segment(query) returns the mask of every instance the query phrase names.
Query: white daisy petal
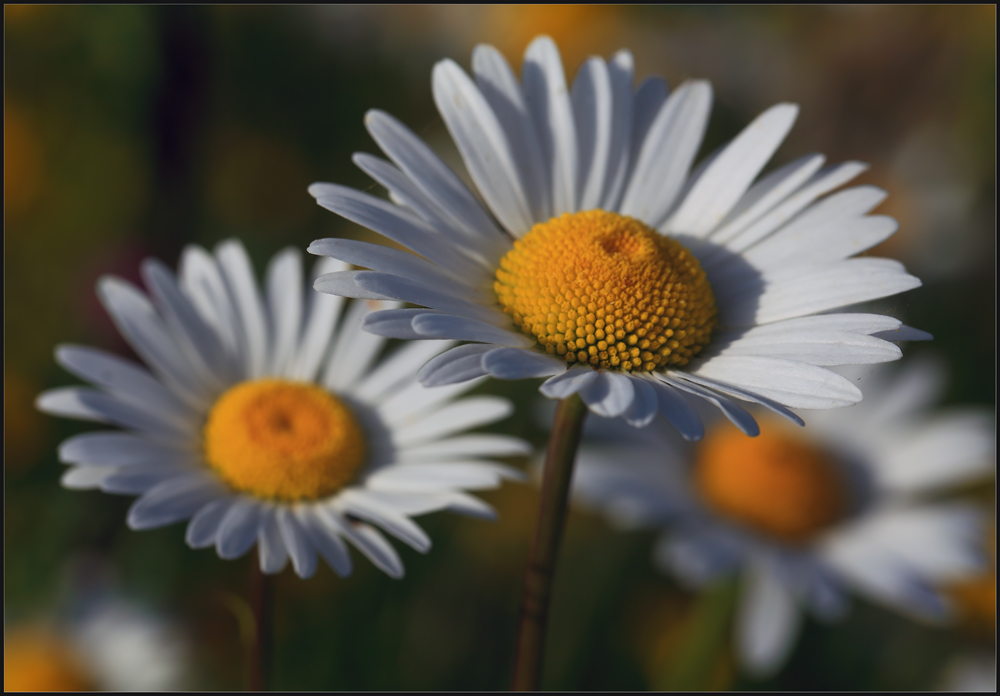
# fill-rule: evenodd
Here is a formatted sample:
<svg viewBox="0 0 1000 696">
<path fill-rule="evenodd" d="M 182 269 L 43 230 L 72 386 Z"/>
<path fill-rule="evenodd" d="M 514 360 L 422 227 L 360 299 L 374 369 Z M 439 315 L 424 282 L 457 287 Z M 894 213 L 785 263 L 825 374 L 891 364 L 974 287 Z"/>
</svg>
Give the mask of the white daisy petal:
<svg viewBox="0 0 1000 696">
<path fill-rule="evenodd" d="M 805 329 L 797 331 L 785 331 L 778 335 L 759 335 L 752 337 L 742 337 L 718 351 L 718 355 L 735 356 L 765 356 L 803 362 L 819 366 L 880 363 L 897 360 L 902 356 L 901 350 L 893 344 L 875 337 L 843 331 Z"/>
<path fill-rule="evenodd" d="M 139 410 L 131 403 L 126 403 L 111 395 L 96 390 L 84 388 L 61 388 L 45 392 L 36 399 L 36 407 L 49 414 L 72 418 L 113 424 L 126 428 L 137 430 L 158 441 L 167 442 L 180 441 L 186 444 L 196 435 L 192 431 L 165 418 Z"/>
<path fill-rule="evenodd" d="M 378 407 L 378 413 L 385 422 L 392 426 L 411 424 L 415 420 L 427 418 L 449 404 L 458 396 L 471 389 L 476 383 L 453 384 L 429 389 L 415 383 L 411 383 L 382 402 Z"/>
<path fill-rule="evenodd" d="M 203 248 L 188 244 L 182 251 L 178 276 L 181 288 L 206 320 L 214 329 L 223 343 L 229 356 L 241 356 L 243 348 L 240 342 L 240 329 L 232 301 L 220 268 L 214 257 Z M 237 363 L 226 367 L 235 372 L 234 379 L 243 375 L 238 368 L 242 366 L 242 360 Z"/>
<path fill-rule="evenodd" d="M 491 376 L 501 379 L 519 379 L 535 377 L 546 377 L 564 372 L 567 368 L 564 360 L 531 351 L 514 348 L 497 348 L 484 354 L 482 360 L 482 366 Z"/>
<path fill-rule="evenodd" d="M 635 392 L 632 379 L 625 375 L 612 372 L 598 372 L 596 377 L 578 392 L 592 412 L 603 417 L 612 418 L 618 417 L 630 409 L 634 400 Z"/>
<path fill-rule="evenodd" d="M 552 217 L 552 205 L 548 169 L 543 159 L 538 137 L 523 92 L 505 58 L 492 46 L 480 44 L 473 49 L 472 66 L 477 86 L 501 125 L 517 169 L 529 206 L 532 220 L 543 221 Z"/>
<path fill-rule="evenodd" d="M 219 525 L 216 537 L 216 546 L 219 556 L 224 559 L 235 559 L 245 554 L 257 540 L 262 510 L 260 503 L 253 499 L 246 497 L 239 497 L 229 508 Z"/>
<path fill-rule="evenodd" d="M 598 373 L 588 367 L 574 366 L 564 372 L 549 379 L 540 388 L 541 393 L 551 399 L 564 399 L 580 391 L 586 387 L 593 381 L 597 379 Z"/>
<path fill-rule="evenodd" d="M 501 457 L 526 456 L 532 450 L 527 443 L 515 437 L 500 435 L 470 435 L 441 440 L 404 449 L 398 454 L 400 462 L 437 462 L 443 460 L 473 457 Z"/>
<path fill-rule="evenodd" d="M 328 506 L 320 505 L 300 506 L 294 509 L 296 518 L 315 549 L 335 572 L 341 577 L 347 577 L 353 572 L 353 566 L 347 546 L 342 538 L 343 532 L 343 523 L 333 524 L 328 511 Z"/>
<path fill-rule="evenodd" d="M 606 188 L 606 178 L 609 172 L 614 104 L 610 72 L 604 61 L 596 57 L 590 57 L 578 72 L 572 87 L 571 95 L 573 114 L 577 129 L 580 179 L 579 208 L 583 210 L 599 208 Z"/>
<path fill-rule="evenodd" d="M 639 219 L 656 228 L 673 204 L 684 183 L 692 162 L 701 143 L 711 106 L 712 94 L 710 85 L 703 81 L 689 81 L 680 86 L 667 100 L 650 126 L 622 201 L 620 212 Z"/>
<path fill-rule="evenodd" d="M 370 525 L 358 522 L 347 522 L 344 527 L 344 534 L 351 543 L 377 567 L 391 577 L 397 579 L 403 578 L 405 572 L 401 560 L 392 545 L 384 538 L 380 532 Z"/>
<path fill-rule="evenodd" d="M 654 549 L 653 562 L 662 570 L 676 575 L 681 582 L 690 587 L 695 588 L 701 587 L 738 567 L 743 559 L 745 552 L 731 533 L 717 527 L 686 529 L 678 533 L 670 535 L 663 534 Z"/>
<path fill-rule="evenodd" d="M 360 377 L 367 372 L 385 342 L 385 338 L 376 334 L 362 330 L 362 321 L 367 312 L 387 305 L 354 302 L 349 309 L 340 326 L 339 331 L 321 381 L 331 391 L 340 392 L 349 390 Z"/>
<path fill-rule="evenodd" d="M 432 90 L 436 106 L 461 154 L 470 175 L 492 211 L 504 227 L 515 236 L 519 236 L 533 225 L 530 207 L 506 136 L 500 122 L 476 85 L 457 64 L 450 60 L 444 60 L 435 65 L 432 75 Z"/>
<path fill-rule="evenodd" d="M 524 480 L 524 475 L 516 469 L 497 464 L 479 461 L 457 462 L 430 464 L 418 464 L 406 463 L 381 469 L 366 479 L 366 485 L 374 489 L 390 490 L 439 491 L 453 489 L 490 489 L 498 487 L 503 479 Z M 374 523 L 378 520 L 368 519 Z"/>
<path fill-rule="evenodd" d="M 378 501 L 370 498 L 361 490 L 353 489 L 347 489 L 340 497 L 340 505 L 342 510 L 355 517 L 376 525 L 421 553 L 425 553 L 431 549 L 431 541 L 429 537 L 420 527 L 406 516 L 395 511 L 389 506 L 380 505 Z"/>
<path fill-rule="evenodd" d="M 299 520 L 294 508 L 282 506 L 276 509 L 275 516 L 283 543 L 292 561 L 293 567 L 296 573 L 300 578 L 306 579 L 314 575 L 317 565 L 316 552 L 309 539 L 310 535 L 305 527 Z"/>
<path fill-rule="evenodd" d="M 412 321 L 413 328 L 421 336 L 431 338 L 448 339 L 487 343 L 515 348 L 524 348 L 534 345 L 535 341 L 527 336 L 470 318 L 443 314 L 424 313 L 416 315 Z"/>
<path fill-rule="evenodd" d="M 656 378 L 672 387 L 700 397 L 717 407 L 729 421 L 747 435 L 753 437 L 759 434 L 759 427 L 751 414 L 727 397 L 700 385 L 680 378 L 675 378 L 671 375 L 662 375 L 656 374 Z"/>
<path fill-rule="evenodd" d="M 794 598 L 766 562 L 757 561 L 749 564 L 743 579 L 743 590 L 736 619 L 737 645 L 742 664 L 756 676 L 761 677 L 771 674 L 782 664 L 794 645 L 803 620 Z"/>
<path fill-rule="evenodd" d="M 142 264 L 141 274 L 158 310 L 185 353 L 186 359 L 201 380 L 216 389 L 222 388 L 220 373 L 226 377 L 233 377 L 226 373 L 229 362 L 226 358 L 221 339 L 205 321 L 193 304 L 181 290 L 172 272 L 158 260 L 148 259 Z"/>
<path fill-rule="evenodd" d="M 616 210 L 623 192 L 629 165 L 633 124 L 633 105 L 632 84 L 634 76 L 634 61 L 631 53 L 625 49 L 617 53 L 608 64 L 612 97 L 612 119 L 605 185 L 601 201 L 594 206 L 607 210 Z"/>
<path fill-rule="evenodd" d="M 145 369 L 131 362 L 101 350 L 82 346 L 59 345 L 55 353 L 57 362 L 72 373 L 112 393 L 115 397 L 171 422 L 181 428 L 191 427 L 190 417 L 184 404 Z"/>
<path fill-rule="evenodd" d="M 307 307 L 303 333 L 300 343 L 296 348 L 296 354 L 286 373 L 291 378 L 306 381 L 314 380 L 328 349 L 333 331 L 341 312 L 344 302 L 343 297 L 316 292 L 307 293 Z M 339 271 L 348 267 L 343 262 L 328 258 L 318 259 L 314 266 L 312 282 L 323 275 Z"/>
<path fill-rule="evenodd" d="M 103 478 L 100 484 L 100 488 L 104 493 L 123 494 L 141 494 L 170 479 L 195 471 L 194 467 L 163 464 L 156 464 L 131 467 L 124 467 Z"/>
<path fill-rule="evenodd" d="M 274 332 L 274 340 L 272 344 L 268 370 L 272 373 L 283 373 L 292 359 L 300 336 L 303 313 L 303 275 L 301 255 L 297 249 L 289 248 L 274 256 L 268 266 L 265 283 L 270 322 Z"/>
<path fill-rule="evenodd" d="M 224 496 L 216 499 L 202 506 L 192 517 L 186 529 L 185 540 L 190 547 L 195 549 L 206 548 L 215 544 L 220 524 L 233 504 L 239 499 L 235 496 Z"/>
<path fill-rule="evenodd" d="M 134 530 L 149 529 L 168 525 L 189 517 L 207 503 L 221 494 L 222 488 L 217 480 L 206 473 L 198 472 L 172 478 L 154 487 L 133 503 L 129 510 L 127 520 L 128 526 Z"/>
<path fill-rule="evenodd" d="M 994 467 L 995 437 L 994 420 L 984 412 L 960 411 L 946 414 L 900 433 L 898 441 L 884 452 L 877 462 L 877 480 L 883 486 L 899 492 L 918 492 L 987 477 Z"/>
<path fill-rule="evenodd" d="M 712 389 L 749 402 L 759 404 L 799 426 L 805 426 L 804 421 L 797 415 L 781 404 L 756 392 L 740 388 L 730 384 L 707 378 L 702 375 L 696 375 L 688 373 L 674 373 L 674 377 Z"/>
<path fill-rule="evenodd" d="M 385 160 L 363 153 L 355 153 L 351 160 L 363 171 L 389 191 L 393 200 L 417 213 L 429 226 L 458 247 L 468 256 L 476 261 L 488 271 L 510 247 L 501 235 L 492 235 L 486 238 L 461 226 L 421 191 L 411 178 Z M 487 245 L 483 242 L 494 242 Z"/>
<path fill-rule="evenodd" d="M 196 455 L 189 451 L 163 443 L 155 442 L 135 434 L 120 432 L 90 432 L 71 437 L 61 443 L 58 450 L 60 462 L 85 465 L 97 462 L 107 465 L 161 465 L 168 464 L 177 465 L 189 462 Z"/>
<path fill-rule="evenodd" d="M 487 375 L 487 371 L 482 366 L 482 356 L 495 348 L 491 345 L 477 344 L 469 344 L 453 348 L 429 360 L 417 373 L 419 381 L 424 387 L 437 387 L 466 382 Z"/>
<path fill-rule="evenodd" d="M 867 165 L 859 162 L 848 162 L 835 165 L 819 171 L 794 192 L 739 233 L 726 242 L 726 247 L 732 251 L 742 252 L 766 237 L 791 219 L 821 196 L 851 180 L 867 169 Z M 809 167 L 805 163 L 802 171 L 807 171 Z"/>
<path fill-rule="evenodd" d="M 113 466 L 99 466 L 77 467 L 74 466 L 65 472 L 60 480 L 61 485 L 69 489 L 86 490 L 100 487 L 100 486 L 106 478 L 113 475 L 117 472 L 117 468 Z"/>
<path fill-rule="evenodd" d="M 389 356 L 383 360 L 362 379 L 358 382 L 353 390 L 354 396 L 368 402 L 378 402 L 405 383 L 412 381 L 414 372 L 434 357 L 453 345 L 451 341 L 415 341 L 402 346 Z"/>
<path fill-rule="evenodd" d="M 358 275 L 368 271 L 351 270 L 349 271 L 337 271 L 325 274 L 316 279 L 313 284 L 314 290 L 323 293 L 356 299 L 373 300 L 385 300 L 390 299 L 385 295 L 362 288 L 355 282 Z"/>
<path fill-rule="evenodd" d="M 781 167 L 761 179 L 750 188 L 728 214 L 715 231 L 711 233 L 710 238 L 715 244 L 724 244 L 732 239 L 784 200 L 816 173 L 825 161 L 825 156 L 817 154 L 807 155 Z"/>
<path fill-rule="evenodd" d="M 481 272 L 475 263 L 455 250 L 421 219 L 414 214 L 394 204 L 346 187 L 325 183 L 317 183 L 309 186 L 309 192 L 321 206 L 351 221 L 374 230 L 422 256 L 429 261 L 455 275 L 459 278 L 468 279 L 473 283 L 481 276 Z"/>
<path fill-rule="evenodd" d="M 921 281 L 905 272 L 901 264 L 888 259 L 870 258 L 856 258 L 829 264 L 819 267 L 805 268 L 793 276 L 766 282 L 761 292 L 744 292 L 742 298 L 732 300 L 720 308 L 720 322 L 730 326 L 745 326 L 768 323 L 820 312 L 883 297 L 891 296 L 921 286 Z M 725 289 L 719 294 L 732 294 L 733 290 Z"/>
<path fill-rule="evenodd" d="M 410 308 L 412 309 L 396 309 L 373 312 L 367 315 L 362 322 L 362 329 L 367 332 L 388 338 L 411 339 L 421 339 L 426 338 L 415 331 L 412 325 L 413 319 L 419 316 L 427 314 L 436 315 L 445 315 L 445 313 L 432 310 Z"/>
<path fill-rule="evenodd" d="M 401 427 L 393 433 L 394 441 L 398 446 L 407 446 L 425 442 L 435 438 L 442 438 L 457 432 L 497 421 L 508 417 L 513 409 L 508 401 L 494 397 L 483 396 L 464 399 L 439 410 L 415 422 L 410 423 Z"/>
<path fill-rule="evenodd" d="M 406 278 L 389 274 L 370 271 L 361 271 L 354 276 L 355 282 L 361 288 L 390 299 L 408 302 L 451 313 L 476 321 L 483 322 L 497 327 L 509 325 L 507 317 L 495 309 L 468 301 Z"/>
<path fill-rule="evenodd" d="M 933 335 L 925 331 L 900 324 L 899 328 L 888 331 L 882 331 L 872 334 L 874 337 L 889 341 L 926 341 L 933 340 Z"/>
<path fill-rule="evenodd" d="M 635 92 L 633 104 L 633 121 L 629 149 L 629 173 L 634 170 L 650 127 L 660 112 L 668 95 L 669 89 L 666 81 L 659 77 L 652 76 L 644 79 Z M 626 180 L 631 180 L 631 175 Z"/>
<path fill-rule="evenodd" d="M 551 177 L 552 205 L 552 215 L 577 211 L 578 164 L 577 137 L 572 107 L 558 48 L 549 37 L 542 36 L 533 40 L 526 50 L 522 67 L 522 84 L 527 105 L 534 123 L 542 155 L 547 164 L 547 170 Z"/>
<path fill-rule="evenodd" d="M 790 130 L 798 113 L 798 106 L 790 104 L 779 104 L 769 109 L 759 116 L 716 157 L 666 224 L 664 231 L 704 236 L 716 228 L 744 194 Z"/>
<path fill-rule="evenodd" d="M 659 409 L 659 398 L 654 388 L 647 379 L 631 378 L 631 383 L 634 390 L 634 396 L 631 407 L 624 414 L 625 421 L 634 427 L 641 428 L 652 422 Z"/>
<path fill-rule="evenodd" d="M 245 248 L 239 241 L 229 240 L 222 243 L 216 248 L 215 255 L 227 283 L 233 303 L 235 307 L 242 333 L 241 343 L 245 346 L 245 374 L 253 379 L 259 377 L 264 373 L 270 347 L 267 336 L 269 328 L 263 302 L 254 275 L 253 268 Z"/>
<path fill-rule="evenodd" d="M 98 295 L 119 331 L 141 358 L 157 372 L 167 387 L 186 403 L 195 407 L 202 406 L 207 398 L 203 387 L 191 372 L 180 348 L 161 321 L 151 303 L 137 288 L 123 280 L 105 276 L 98 282 Z"/>
<path fill-rule="evenodd" d="M 264 574 L 276 574 L 284 568 L 288 561 L 288 554 L 283 541 L 276 517 L 276 510 L 273 505 L 262 506 L 258 529 L 257 544 L 259 560 L 259 567 Z"/>
<path fill-rule="evenodd" d="M 376 110 L 370 110 L 365 117 L 366 128 L 389 158 L 443 211 L 454 218 L 457 226 L 486 240 L 489 246 L 506 244 L 506 235 L 499 229 L 466 186 L 424 143 L 403 124 L 386 113 Z"/>
<path fill-rule="evenodd" d="M 861 400 L 862 396 L 860 390 L 844 377 L 829 370 L 811 365 L 776 358 L 756 356 L 721 356 L 707 360 L 690 373 L 743 388 L 793 408 L 833 408 L 852 404 Z"/>
<path fill-rule="evenodd" d="M 450 491 L 441 495 L 447 509 L 451 512 L 489 521 L 497 519 L 497 513 L 491 506 L 479 499 L 465 493 L 457 491 Z"/>
<path fill-rule="evenodd" d="M 657 393 L 658 405 L 658 412 L 679 431 L 685 439 L 697 441 L 704 437 L 704 427 L 700 418 L 695 410 L 682 395 L 670 384 L 658 379 L 654 379 L 649 381 Z"/>
</svg>

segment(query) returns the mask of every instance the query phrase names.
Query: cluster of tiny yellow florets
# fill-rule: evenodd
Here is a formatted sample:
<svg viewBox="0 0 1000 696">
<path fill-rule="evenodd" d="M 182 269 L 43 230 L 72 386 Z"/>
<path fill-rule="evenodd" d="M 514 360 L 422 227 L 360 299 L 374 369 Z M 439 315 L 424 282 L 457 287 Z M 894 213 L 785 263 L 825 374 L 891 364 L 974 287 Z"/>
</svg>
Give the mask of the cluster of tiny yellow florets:
<svg viewBox="0 0 1000 696">
<path fill-rule="evenodd" d="M 588 363 L 597 368 L 627 371 L 646 371 L 682 366 L 707 345 L 717 317 L 712 289 L 697 259 L 677 241 L 659 234 L 636 219 L 599 210 L 564 215 L 536 225 L 501 259 L 494 286 L 500 304 L 524 333 L 535 337 L 548 353 L 565 357 L 568 363 Z"/>
<path fill-rule="evenodd" d="M 205 461 L 234 489 L 261 498 L 287 501 L 314 500 L 330 495 L 348 484 L 364 461 L 366 447 L 364 433 L 350 408 L 342 401 L 318 386 L 279 379 L 262 379 L 237 384 L 222 395 L 210 411 L 204 430 Z"/>
</svg>

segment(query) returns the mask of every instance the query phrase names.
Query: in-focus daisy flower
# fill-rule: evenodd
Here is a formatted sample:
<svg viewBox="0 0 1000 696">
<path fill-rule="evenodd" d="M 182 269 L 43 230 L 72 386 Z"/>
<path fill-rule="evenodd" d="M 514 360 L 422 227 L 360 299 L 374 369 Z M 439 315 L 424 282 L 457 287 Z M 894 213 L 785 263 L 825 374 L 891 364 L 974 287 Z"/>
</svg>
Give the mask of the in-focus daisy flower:
<svg viewBox="0 0 1000 696">
<path fill-rule="evenodd" d="M 89 604 L 76 619 L 16 627 L 4 633 L 4 691 L 168 691 L 191 687 L 192 669 L 190 647 L 176 627 L 162 618 L 131 602 L 120 598 L 106 598 Z"/>
<path fill-rule="evenodd" d="M 60 445 L 60 459 L 73 466 L 62 479 L 65 486 L 140 495 L 127 514 L 131 529 L 150 529 L 190 519 L 185 539 L 194 549 L 215 545 L 221 558 L 237 558 L 257 543 L 262 571 L 276 574 L 290 559 L 298 576 L 313 574 L 318 553 L 342 577 L 352 571 L 346 540 L 391 577 L 403 576 L 401 559 L 379 529 L 424 553 L 432 542 L 411 517 L 443 509 L 489 517 L 493 510 L 465 490 L 495 487 L 504 478 L 518 478 L 518 471 L 484 458 L 524 454 L 528 446 L 517 438 L 463 432 L 504 418 L 512 411 L 508 401 L 495 397 L 456 398 L 474 383 L 430 390 L 414 382 L 417 367 L 449 345 L 442 342 L 409 344 L 379 362 L 384 338 L 361 331 L 361 320 L 375 303 L 355 302 L 344 312 L 344 300 L 305 290 L 300 254 L 290 248 L 270 261 L 262 296 L 243 245 L 228 240 L 211 253 L 195 245 L 184 250 L 178 277 L 157 260 L 146 260 L 141 271 L 150 296 L 121 279 L 106 277 L 99 282 L 99 296 L 124 337 L 149 368 L 88 347 L 60 346 L 55 353 L 59 364 L 96 387 L 66 387 L 41 394 L 37 406 L 48 413 L 115 425 L 124 430 L 92 432 L 70 438 Z M 317 263 L 315 276 L 345 267 L 325 259 Z"/>
<path fill-rule="evenodd" d="M 814 153 L 759 176 L 797 117 L 797 106 L 781 103 L 764 112 L 731 142 L 692 169 L 710 113 L 712 90 L 706 81 L 688 81 L 670 93 L 664 80 L 650 77 L 633 90 L 633 58 L 628 51 L 586 61 L 569 86 L 554 42 L 541 36 L 526 50 L 520 82 L 498 50 L 482 44 L 472 52 L 472 78 L 450 59 L 435 65 L 432 81 L 434 100 L 476 188 L 473 192 L 411 130 L 385 112 L 369 111 L 365 125 L 390 161 L 357 153 L 355 163 L 390 192 L 391 203 L 337 184 L 317 183 L 309 189 L 320 205 L 403 246 L 418 256 L 358 241 L 326 239 L 314 242 L 309 251 L 368 268 L 331 274 L 315 283 L 320 292 L 359 298 L 398 300 L 422 306 L 374 313 L 365 320 L 365 330 L 390 337 L 454 339 L 468 342 L 431 359 L 419 375 L 425 385 L 451 384 L 488 374 L 503 379 L 547 377 L 541 393 L 556 400 L 579 394 L 593 412 L 644 427 L 660 412 L 691 440 L 703 435 L 702 423 L 682 393 L 714 404 L 743 431 L 755 435 L 759 427 L 736 400 L 757 402 L 801 424 L 789 408 L 832 408 L 860 401 L 859 389 L 826 366 L 883 362 L 900 358 L 899 348 L 888 341 L 926 337 L 887 316 L 857 313 L 829 315 L 824 312 L 902 292 L 921 284 L 893 260 L 852 257 L 887 239 L 898 227 L 890 217 L 865 215 L 886 196 L 874 186 L 860 186 L 825 196 L 866 169 L 858 161 L 823 167 L 824 157 Z"/>
<path fill-rule="evenodd" d="M 984 561 L 981 546 L 983 516 L 968 504 L 921 500 L 945 487 L 987 476 L 993 469 L 995 442 L 991 415 L 970 409 L 928 415 L 936 378 L 929 366 L 917 362 L 890 380 L 878 373 L 866 384 L 866 402 L 852 408 L 821 413 L 803 431 L 779 422 L 769 423 L 758 438 L 745 438 L 723 423 L 716 424 L 698 445 L 687 444 L 659 428 L 633 433 L 628 444 L 581 444 L 574 487 L 576 500 L 607 515 L 612 522 L 624 528 L 665 528 L 653 554 L 656 565 L 689 586 L 699 587 L 739 572 L 742 584 L 735 630 L 738 655 L 748 671 L 763 674 L 779 667 L 794 644 L 804 609 L 824 621 L 839 619 L 848 607 L 848 589 L 921 619 L 940 620 L 954 613 L 951 600 L 940 588 L 978 571 Z"/>
</svg>

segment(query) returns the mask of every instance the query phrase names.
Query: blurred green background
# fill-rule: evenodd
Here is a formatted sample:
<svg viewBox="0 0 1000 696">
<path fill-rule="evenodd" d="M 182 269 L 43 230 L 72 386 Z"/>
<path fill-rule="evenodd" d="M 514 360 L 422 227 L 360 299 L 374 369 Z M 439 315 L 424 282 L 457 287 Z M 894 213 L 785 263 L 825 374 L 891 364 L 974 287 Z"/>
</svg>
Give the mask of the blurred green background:
<svg viewBox="0 0 1000 696">
<path fill-rule="evenodd" d="M 430 99 L 430 70 L 435 61 L 450 56 L 466 67 L 475 43 L 495 43 L 517 67 L 526 44 L 539 32 L 554 36 L 571 76 L 585 56 L 631 48 L 639 76 L 662 74 L 675 85 L 688 77 L 707 77 L 715 87 L 715 106 L 703 152 L 708 153 L 775 101 L 798 102 L 802 116 L 774 162 L 819 150 L 832 161 L 860 158 L 873 166 L 860 180 L 891 192 L 878 211 L 898 218 L 901 231 L 873 253 L 902 259 L 925 285 L 880 307 L 935 336 L 934 344 L 906 346 L 906 353 L 943 353 L 953 377 L 946 401 L 995 405 L 995 7 L 612 7 L 606 6 L 400 7 L 91 7 L 6 5 L 5 10 L 5 301 L 4 424 L 5 618 L 8 626 L 56 611 L 81 557 L 105 559 L 115 570 L 119 587 L 182 621 L 197 649 L 197 683 L 206 688 L 240 688 L 242 656 L 238 627 L 227 597 L 244 594 L 249 557 L 230 563 L 183 545 L 183 525 L 134 534 L 123 523 L 131 498 L 60 489 L 56 444 L 89 426 L 43 417 L 31 405 L 37 392 L 72 381 L 51 359 L 55 343 L 78 342 L 128 352 L 92 293 L 96 278 L 111 272 L 138 282 L 138 263 L 149 254 L 175 265 L 182 246 L 239 236 L 260 268 L 275 250 L 329 236 L 363 237 L 366 232 L 317 207 L 305 189 L 317 179 L 373 188 L 349 160 L 352 151 L 376 151 L 362 125 L 363 112 L 375 106 L 399 116 L 450 162 L 459 161 Z M 535 493 L 530 486 L 510 485 L 483 496 L 502 511 L 497 524 L 438 515 L 422 519 L 436 545 L 426 558 L 402 548 L 408 577 L 395 582 L 362 561 L 351 579 L 339 580 L 325 565 L 307 582 L 287 570 L 278 578 L 275 689 L 503 689 L 509 680 L 519 586 L 534 514 Z M 649 566 L 650 534 L 617 535 L 596 518 L 573 514 L 557 581 L 546 687 L 572 689 L 654 689 L 679 635 L 692 600 Z M 859 600 L 848 621 L 833 629 L 809 623 L 787 668 L 768 682 L 747 682 L 722 660 L 717 687 L 797 689 L 923 689 L 935 687 L 949 658 L 977 645 L 991 651 L 993 627 L 942 629 L 918 625 Z M 536 384 L 494 382 L 485 389 L 515 398 L 519 412 L 501 427 L 542 442 L 544 435 L 531 423 Z"/>
</svg>

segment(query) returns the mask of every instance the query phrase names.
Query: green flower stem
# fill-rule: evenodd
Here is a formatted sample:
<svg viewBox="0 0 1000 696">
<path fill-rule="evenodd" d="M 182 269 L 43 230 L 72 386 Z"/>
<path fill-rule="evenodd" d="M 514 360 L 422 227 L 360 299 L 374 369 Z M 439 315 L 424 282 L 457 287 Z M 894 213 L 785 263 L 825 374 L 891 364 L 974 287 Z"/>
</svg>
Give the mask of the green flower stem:
<svg viewBox="0 0 1000 696">
<path fill-rule="evenodd" d="M 255 553 L 250 557 L 251 573 L 249 587 L 249 603 L 253 613 L 254 627 L 247 655 L 247 690 L 259 692 L 268 690 L 271 664 L 272 646 L 273 594 L 274 590 L 272 577 L 261 571 Z"/>
<path fill-rule="evenodd" d="M 699 595 L 684 622 L 681 636 L 676 648 L 653 687 L 657 690 L 670 691 L 692 691 L 727 690 L 726 677 L 726 661 L 733 614 L 738 593 L 738 584 L 735 579 L 727 579 L 710 586 Z"/>
<path fill-rule="evenodd" d="M 522 593 L 519 630 L 512 691 L 534 691 L 540 688 L 547 625 L 556 560 L 566 517 L 573 467 L 587 409 L 580 397 L 575 394 L 559 403 L 552 425 L 544 466 L 540 504 L 535 536 L 525 574 Z"/>
</svg>

